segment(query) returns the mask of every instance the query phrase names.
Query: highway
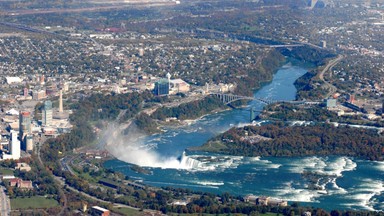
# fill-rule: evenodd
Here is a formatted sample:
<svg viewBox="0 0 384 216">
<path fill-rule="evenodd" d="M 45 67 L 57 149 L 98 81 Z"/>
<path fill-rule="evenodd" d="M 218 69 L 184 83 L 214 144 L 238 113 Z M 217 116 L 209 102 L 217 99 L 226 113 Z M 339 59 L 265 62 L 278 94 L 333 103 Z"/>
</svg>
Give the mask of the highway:
<svg viewBox="0 0 384 216">
<path fill-rule="evenodd" d="M 339 55 L 337 58 L 330 61 L 328 63 L 320 73 L 319 72 L 318 78 L 324 82 L 325 84 L 325 88 L 329 90 L 328 94 L 324 97 L 327 98 L 328 98 L 336 92 L 337 88 L 333 85 L 324 79 L 324 76 L 325 72 L 329 71 L 336 65 L 344 58 L 342 55 Z"/>
<path fill-rule="evenodd" d="M 69 171 L 72 175 L 76 175 L 75 174 L 69 164 L 73 158 L 71 156 L 67 156 L 65 157 L 60 159 L 60 163 L 62 167 L 63 172 L 64 171 Z"/>
<path fill-rule="evenodd" d="M 20 24 L 7 22 L 0 22 L 0 25 L 4 25 L 10 27 L 25 31 L 37 33 L 44 34 L 52 35 L 57 36 L 65 37 L 67 36 L 63 35 L 48 31 L 36 28 L 32 28 L 32 27 Z"/>
<path fill-rule="evenodd" d="M 92 199 L 95 201 L 103 203 L 110 204 L 111 202 L 100 199 L 84 192 L 80 191 L 65 183 L 65 181 L 62 177 L 54 176 L 55 181 L 57 182 L 63 187 L 65 186 L 67 190 L 78 193 L 90 199 Z M 141 209 L 137 208 L 127 205 L 118 203 L 113 203 L 113 206 L 118 208 L 119 207 L 128 208 L 136 210 L 140 210 Z"/>
<path fill-rule="evenodd" d="M 0 215 L 3 216 L 9 216 L 11 211 L 10 201 L 8 197 L 5 193 L 5 189 L 2 185 L 0 191 L 0 210 L 1 208 Z"/>
<path fill-rule="evenodd" d="M 0 15 L 5 16 L 23 16 L 28 15 L 47 14 L 51 14 L 58 13 L 60 14 L 67 13 L 74 14 L 72 13 L 94 12 L 98 12 L 114 10 L 124 8 L 128 8 L 134 6 L 146 7 L 165 6 L 171 6 L 177 4 L 172 1 L 160 0 L 148 2 L 149 1 L 145 2 L 137 0 L 129 1 L 122 1 L 118 4 L 109 5 L 105 6 L 100 6 L 81 8 L 82 7 L 76 8 L 52 8 L 30 9 L 24 9 L 4 11 L 0 11 Z"/>
<path fill-rule="evenodd" d="M 273 48 L 284 48 L 297 47 L 304 46 L 304 44 L 287 44 L 283 45 L 271 45 L 268 47 Z"/>
<path fill-rule="evenodd" d="M 55 178 L 54 179 L 58 187 L 59 195 L 60 193 L 63 197 L 63 206 L 59 213 L 56 215 L 65 215 L 65 211 L 67 207 L 67 198 L 65 193 L 63 189 L 60 186 L 61 184 L 62 183 Z M 37 152 L 39 163 L 42 165 L 40 166 L 45 166 L 41 158 L 41 147 L 43 142 L 39 142 L 41 143 L 37 143 Z M 53 177 L 55 177 L 54 174 Z"/>
</svg>

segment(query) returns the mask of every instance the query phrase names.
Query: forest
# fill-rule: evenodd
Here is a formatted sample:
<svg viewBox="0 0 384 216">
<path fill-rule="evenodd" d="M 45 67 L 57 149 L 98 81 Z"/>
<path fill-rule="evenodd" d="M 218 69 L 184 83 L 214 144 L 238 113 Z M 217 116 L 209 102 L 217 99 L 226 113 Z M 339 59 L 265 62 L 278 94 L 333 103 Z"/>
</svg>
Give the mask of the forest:
<svg viewBox="0 0 384 216">
<path fill-rule="evenodd" d="M 352 116 L 344 117 L 340 117 L 334 112 L 329 111 L 320 105 L 315 105 L 309 108 L 302 107 L 298 107 L 292 104 L 284 103 L 279 104 L 274 104 L 270 105 L 265 108 L 266 112 L 264 112 L 260 117 L 266 119 L 270 118 L 277 119 L 285 121 L 293 120 L 306 121 L 310 121 L 323 122 L 327 120 L 340 122 L 344 119 L 348 118 L 352 118 Z"/>
<path fill-rule="evenodd" d="M 234 93 L 240 95 L 245 95 L 249 96 L 252 95 L 254 89 L 260 88 L 261 84 L 268 81 L 272 80 L 274 74 L 278 69 L 285 61 L 284 56 L 276 50 L 272 50 L 262 60 L 257 70 L 249 70 L 245 76 L 238 78 L 233 81 L 238 85 Z"/>
<path fill-rule="evenodd" d="M 115 120 L 119 115 L 121 110 L 127 110 L 124 115 L 119 118 L 122 120 L 126 120 L 136 115 L 141 109 L 144 103 L 144 101 L 149 100 L 153 97 L 152 92 L 147 91 L 143 93 L 132 92 L 134 93 L 120 94 L 115 94 L 113 93 L 105 95 L 100 93 L 94 94 L 78 103 L 76 103 L 70 108 L 73 110 L 77 110 L 75 114 L 70 116 L 72 122 L 76 125 L 77 123 L 93 121 L 102 120 Z"/>
<path fill-rule="evenodd" d="M 151 116 L 152 118 L 160 120 L 165 120 L 166 118 L 170 118 L 174 117 L 180 120 L 193 119 L 199 118 L 200 117 L 205 114 L 209 113 L 220 108 L 225 108 L 225 106 L 218 98 L 210 97 L 212 96 L 208 97 L 205 97 L 204 99 L 183 104 L 177 107 L 163 107 L 156 110 Z"/>
<path fill-rule="evenodd" d="M 384 121 L 370 121 L 363 119 L 361 115 L 346 115 L 338 116 L 336 112 L 329 110 L 325 108 L 325 104 L 315 105 L 308 107 L 296 106 L 292 104 L 282 103 L 280 104 L 276 104 L 268 105 L 265 109 L 266 111 L 262 113 L 259 117 L 262 119 L 276 119 L 284 121 L 304 121 L 327 122 L 325 121 L 359 125 L 364 125 L 380 127 L 384 127 Z"/>
<path fill-rule="evenodd" d="M 247 126 L 243 128 L 233 128 L 228 131 L 209 141 L 206 146 L 211 142 L 219 141 L 225 144 L 226 148 L 222 148 L 219 152 L 233 155 L 252 156 L 284 156 L 291 157 L 295 156 L 332 155 L 341 155 L 355 157 L 363 159 L 380 161 L 384 161 L 384 137 L 380 136 L 377 131 L 373 130 L 345 127 L 339 126 L 338 128 L 328 124 L 320 124 L 309 126 L 287 126 L 282 123 L 276 123 L 259 127 L 255 126 Z M 265 137 L 272 139 L 252 143 L 243 137 L 257 135 Z"/>
<path fill-rule="evenodd" d="M 158 126 L 157 122 L 154 121 L 148 114 L 144 113 L 140 113 L 135 119 L 134 122 L 137 127 L 142 130 L 146 133 L 148 134 L 152 134 L 160 132 L 160 131 L 157 126 Z M 129 133 L 129 127 L 123 132 L 127 134 Z"/>
<path fill-rule="evenodd" d="M 302 47 L 297 47 L 291 50 L 285 49 L 281 49 L 281 52 L 283 55 L 291 57 L 301 61 L 310 63 L 316 65 L 314 66 L 319 66 L 325 64 L 327 60 L 328 59 L 337 56 L 329 51 L 315 48 L 314 48 L 307 46 L 300 46 Z"/>
<path fill-rule="evenodd" d="M 62 170 L 58 158 L 62 157 L 62 152 L 67 152 L 79 147 L 90 144 L 95 141 L 94 122 L 106 120 L 115 120 L 120 117 L 125 118 L 136 116 L 142 109 L 146 101 L 154 101 L 153 96 L 148 92 L 141 94 L 136 93 L 117 95 L 106 95 L 96 94 L 82 100 L 77 104 L 72 106 L 77 108 L 71 118 L 74 127 L 71 132 L 49 140 L 42 146 L 41 155 L 47 170 L 52 172 L 57 176 L 64 177 L 68 185 L 101 199 L 116 203 L 122 203 L 142 209 L 146 208 L 158 210 L 164 213 L 170 212 L 181 213 L 200 213 L 221 214 L 240 213 L 254 215 L 265 212 L 272 212 L 284 215 L 299 214 L 307 210 L 317 215 L 327 215 L 327 211 L 308 207 L 301 207 L 294 203 L 292 206 L 282 207 L 258 206 L 242 202 L 240 197 L 233 197 L 228 194 L 217 195 L 205 193 L 194 193 L 194 200 L 186 206 L 178 206 L 168 205 L 169 200 L 180 199 L 189 191 L 181 193 L 182 190 L 159 190 L 143 189 L 137 190 L 123 185 L 116 189 L 92 189 L 86 180 Z M 232 129 L 220 136 L 219 140 L 234 140 L 227 144 L 230 154 L 288 156 L 318 154 L 326 154 L 333 149 L 338 154 L 347 154 L 353 156 L 370 157 L 375 160 L 382 160 L 382 156 L 377 153 L 384 151 L 382 144 L 376 144 L 384 141 L 377 134 L 357 129 L 335 128 L 330 126 L 304 127 L 285 127 L 281 125 L 268 125 L 260 128 L 254 127 L 247 127 L 243 129 Z M 160 119 L 170 116 L 176 116 L 183 119 L 195 111 L 208 111 L 223 105 L 216 98 L 207 97 L 203 100 L 182 105 L 176 109 L 167 108 L 155 114 Z M 255 145 L 239 141 L 245 129 L 250 135 L 255 134 L 272 138 L 271 142 L 259 143 Z M 136 119 L 136 124 L 145 126 L 152 122 L 147 114 L 141 114 Z M 357 214 L 357 212 L 343 212 L 333 211 L 334 215 L 350 215 Z M 96 177 L 102 173 L 90 172 L 89 175 Z M 332 140 L 337 139 L 344 140 L 335 144 Z M 363 142 L 366 147 L 360 151 L 355 150 L 362 147 Z M 114 177 L 121 174 L 113 173 Z M 320 141 L 325 144 L 319 146 Z M 360 154 L 353 154 L 354 150 Z M 61 199 L 60 194 L 56 199 Z M 123 109 L 128 111 L 121 113 Z M 200 115 L 198 112 L 193 115 Z"/>
<path fill-rule="evenodd" d="M 310 100 L 314 99 L 315 100 L 323 97 L 324 91 L 320 88 L 314 85 L 314 79 L 317 75 L 317 71 L 315 70 L 311 70 L 306 73 L 302 76 L 297 79 L 294 83 L 295 87 L 296 87 L 297 91 L 296 99 L 299 100 L 304 100 L 302 99 Z"/>
</svg>

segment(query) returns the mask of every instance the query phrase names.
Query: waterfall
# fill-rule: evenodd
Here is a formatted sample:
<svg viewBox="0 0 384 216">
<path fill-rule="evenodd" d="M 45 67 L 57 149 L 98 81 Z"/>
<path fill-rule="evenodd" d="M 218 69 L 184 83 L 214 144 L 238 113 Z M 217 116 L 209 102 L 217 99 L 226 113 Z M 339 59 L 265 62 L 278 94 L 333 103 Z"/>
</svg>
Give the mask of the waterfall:
<svg viewBox="0 0 384 216">
<path fill-rule="evenodd" d="M 203 163 L 198 160 L 195 159 L 191 157 L 187 156 L 185 152 L 183 152 L 183 153 L 180 160 L 180 164 L 183 169 L 194 169 L 201 168 L 203 164 Z"/>
</svg>

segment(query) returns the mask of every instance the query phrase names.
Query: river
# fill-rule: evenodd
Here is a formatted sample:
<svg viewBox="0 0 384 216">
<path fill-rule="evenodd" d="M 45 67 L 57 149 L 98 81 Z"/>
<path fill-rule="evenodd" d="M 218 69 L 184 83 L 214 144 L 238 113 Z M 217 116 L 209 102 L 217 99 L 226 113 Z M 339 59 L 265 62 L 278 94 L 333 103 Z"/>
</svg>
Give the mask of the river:
<svg viewBox="0 0 384 216">
<path fill-rule="evenodd" d="M 104 167 L 119 171 L 146 184 L 161 187 L 166 186 L 188 188 L 199 191 L 205 191 L 219 194 L 226 192 L 236 195 L 264 195 L 312 206 L 323 208 L 327 210 L 338 209 L 351 209 L 380 210 L 384 209 L 384 163 L 361 160 L 349 157 L 338 156 L 320 157 L 295 157 L 291 158 L 283 157 L 241 157 L 206 154 L 202 153 L 198 155 L 185 155 L 184 152 L 188 147 L 201 145 L 214 136 L 225 131 L 234 126 L 241 126 L 249 123 L 250 114 L 249 109 L 253 107 L 260 111 L 264 105 L 256 101 L 251 101 L 247 107 L 211 114 L 193 122 L 189 125 L 174 129 L 169 128 L 164 134 L 151 136 L 132 141 L 127 141 L 125 145 L 116 151 L 119 159 L 107 161 Z M 279 69 L 271 82 L 265 85 L 254 93 L 254 97 L 282 100 L 294 100 L 297 91 L 293 85 L 295 80 L 306 72 L 306 67 L 296 62 L 290 62 Z M 317 184 L 321 190 L 308 190 L 308 181 L 302 177 L 302 171 L 311 171 L 322 175 Z M 152 173 L 147 175 L 134 172 L 130 169 L 130 162 L 147 167 Z"/>
</svg>

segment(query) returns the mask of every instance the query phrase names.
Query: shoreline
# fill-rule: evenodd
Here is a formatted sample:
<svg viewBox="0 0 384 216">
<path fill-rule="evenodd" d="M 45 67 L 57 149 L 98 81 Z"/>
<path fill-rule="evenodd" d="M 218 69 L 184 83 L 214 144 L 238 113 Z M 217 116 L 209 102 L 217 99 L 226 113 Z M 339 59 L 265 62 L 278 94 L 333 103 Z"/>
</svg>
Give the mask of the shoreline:
<svg viewBox="0 0 384 216">
<path fill-rule="evenodd" d="M 160 132 L 148 134 L 147 136 L 160 135 L 167 131 L 168 127 L 170 129 L 178 129 L 190 125 L 194 124 L 205 117 L 216 113 L 220 113 L 234 109 L 228 106 L 224 109 L 219 108 L 212 111 L 201 116 L 195 118 L 182 120 L 171 120 L 168 122 L 157 120 L 159 124 L 157 128 L 161 131 Z M 257 82 L 260 84 L 256 87 L 252 89 L 252 96 L 254 97 L 256 92 L 272 82 L 274 78 L 273 78 L 279 70 L 283 68 L 283 69 L 287 68 L 285 66 L 289 64 L 290 65 L 297 65 L 293 63 L 298 62 L 300 62 L 290 57 L 285 57 L 283 61 L 281 61 L 280 66 L 274 71 L 272 75 L 273 75 L 271 79 L 261 82 Z M 249 103 L 240 106 L 235 108 L 243 108 L 249 106 Z M 307 65 L 309 64 L 304 62 L 300 63 L 298 64 L 300 65 Z M 189 148 L 187 148 L 183 150 L 189 150 Z M 265 107 L 263 107 L 263 112 L 265 109 Z M 195 147 L 200 147 L 198 146 L 192 146 Z M 259 115 L 262 113 L 260 111 Z M 226 130 L 227 132 L 230 128 Z"/>
<path fill-rule="evenodd" d="M 212 111 L 201 116 L 195 118 L 182 120 L 172 120 L 168 122 L 157 120 L 156 120 L 159 124 L 157 128 L 161 131 L 160 132 L 152 133 L 145 135 L 147 136 L 160 135 L 166 132 L 168 128 L 173 129 L 177 129 L 191 125 L 202 119 L 207 116 L 217 113 L 221 113 L 227 111 L 229 111 L 234 108 L 232 108 L 228 106 L 224 109 L 219 108 Z M 300 62 L 300 61 L 293 58 L 292 57 L 284 56 L 284 57 L 283 61 L 281 61 L 278 68 L 272 73 L 272 77 L 269 79 L 265 81 L 259 82 L 258 83 L 255 88 L 252 88 L 252 97 L 254 97 L 256 92 L 272 82 L 274 78 L 273 78 L 280 69 L 285 69 L 286 64 L 287 65 L 296 66 L 304 65 L 308 66 L 308 63 L 304 62 Z M 247 103 L 235 108 L 235 109 L 239 108 L 243 108 L 249 106 L 249 103 Z M 189 151 L 189 147 L 183 150 L 185 150 Z M 118 159 L 114 156 L 108 151 L 113 157 Z M 256 116 L 259 116 L 262 112 L 261 112 Z M 263 111 L 265 110 L 265 107 L 263 107 Z M 192 146 L 195 147 L 200 147 L 198 146 Z M 230 128 L 226 130 L 227 132 Z"/>
<path fill-rule="evenodd" d="M 291 65 L 299 66 L 301 65 L 307 69 L 308 71 L 317 68 L 322 67 L 320 66 L 316 67 L 313 63 L 304 62 L 289 56 L 285 56 L 283 54 L 284 58 L 285 59 L 281 61 L 279 67 L 272 73 L 272 77 L 270 79 L 263 81 L 259 81 L 256 86 L 257 87 L 252 88 L 252 97 L 254 97 L 255 92 L 256 92 L 273 81 L 273 78 L 277 71 L 281 69 L 284 69 L 286 65 Z M 162 120 L 158 128 L 161 130 L 163 130 L 160 128 L 169 126 L 173 128 L 179 128 L 188 125 L 192 124 L 197 121 L 200 120 L 205 117 L 214 113 L 218 113 L 233 109 L 233 108 L 226 106 L 229 108 L 223 109 L 217 109 L 203 115 L 199 117 L 188 119 L 183 120 L 179 120 L 177 119 L 173 121 L 168 121 L 171 123 L 169 124 L 164 124 L 164 120 L 163 122 Z M 250 104 L 244 104 L 237 107 L 235 107 L 235 109 L 240 108 L 244 108 L 248 106 Z M 159 134 L 160 133 L 155 133 L 153 134 L 148 134 L 151 135 Z M 264 106 L 262 111 L 266 111 Z M 259 115 L 262 113 L 261 111 Z"/>
<path fill-rule="evenodd" d="M 148 168 L 154 172 L 153 176 L 150 176 L 146 177 L 143 175 L 139 174 L 135 174 L 135 172 L 130 171 L 125 174 L 126 175 L 131 176 L 143 176 L 145 182 L 146 181 L 151 182 L 153 177 L 154 176 L 158 176 L 159 172 L 164 173 L 162 172 L 166 172 L 162 169 L 160 168 Z M 228 110 L 230 109 L 226 109 L 224 110 L 216 110 L 212 112 L 199 117 L 200 118 L 184 120 L 184 122 L 183 120 L 184 125 L 190 124 L 194 124 L 197 121 L 215 112 L 225 112 L 223 111 Z M 272 156 L 272 158 L 274 158 L 277 160 L 291 160 L 290 157 L 291 159 L 296 161 L 295 158 L 313 158 L 313 156 L 305 156 L 285 157 L 276 157 Z M 320 155 L 322 156 L 318 156 L 319 160 L 326 161 L 328 157 L 328 156 L 326 156 Z M 171 126 L 175 128 L 176 128 L 184 126 L 179 123 L 179 125 L 175 126 Z M 110 163 L 108 163 L 108 167 L 113 167 L 114 162 Z M 240 194 L 245 194 L 248 192 L 246 191 L 237 191 L 242 193 Z M 260 157 L 266 160 L 270 160 L 266 157 Z M 355 160 L 355 158 L 353 158 L 353 162 L 356 162 L 361 160 Z M 220 191 L 224 189 L 220 187 Z M 174 171 L 165 171 L 167 172 L 172 172 Z M 157 183 L 161 185 L 161 182 Z M 195 187 L 192 184 L 191 187 Z M 306 191 L 309 188 L 305 188 Z M 193 153 L 193 151 L 191 155 L 195 154 Z M 337 155 L 334 156 L 338 158 Z M 154 185 L 149 183 L 148 183 L 150 185 Z M 206 191 L 205 189 L 202 191 Z M 332 156 L 330 156 L 330 157 L 334 157 Z M 298 160 L 302 161 L 299 159 L 298 159 Z M 212 180 L 215 181 L 215 180 L 216 179 Z M 172 182 L 172 180 L 169 181 Z M 316 192 L 317 191 L 313 192 L 316 193 Z M 123 164 L 125 163 L 124 161 Z M 356 171 L 359 172 L 361 171 Z M 227 186 L 226 182 L 225 183 Z M 241 183 L 244 184 L 246 183 Z M 216 192 L 219 193 L 221 192 Z"/>
</svg>

